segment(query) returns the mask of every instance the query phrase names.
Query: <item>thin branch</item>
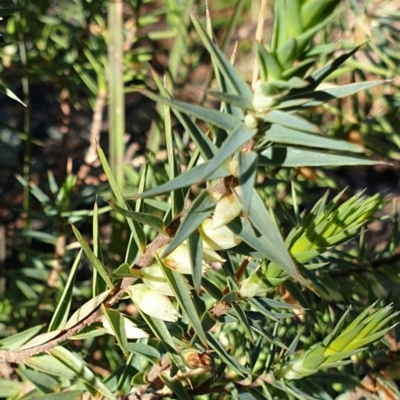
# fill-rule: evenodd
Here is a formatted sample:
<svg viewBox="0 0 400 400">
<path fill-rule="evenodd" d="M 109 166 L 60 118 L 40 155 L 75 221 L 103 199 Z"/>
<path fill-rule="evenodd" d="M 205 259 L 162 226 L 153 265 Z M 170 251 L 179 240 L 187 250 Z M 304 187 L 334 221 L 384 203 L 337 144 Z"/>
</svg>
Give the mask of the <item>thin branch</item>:
<svg viewBox="0 0 400 400">
<path fill-rule="evenodd" d="M 57 336 L 47 342 L 28 348 L 20 350 L 0 350 L 0 362 L 19 363 L 33 356 L 50 350 L 62 342 L 70 338 L 81 331 L 86 327 L 100 320 L 102 316 L 101 305 L 103 305 L 107 308 L 111 307 L 117 303 L 123 296 L 127 288 L 135 282 L 136 277 L 125 277 L 116 285 L 110 295 L 105 299 L 103 303 L 96 308 L 89 314 L 72 327 L 63 331 Z M 139 269 L 149 266 L 153 262 L 155 252 L 162 247 L 168 244 L 178 228 L 180 223 L 180 217 L 184 215 L 184 211 L 181 216 L 174 220 L 166 229 L 167 236 L 159 234 L 148 247 L 143 255 L 139 259 L 132 268 Z M 226 178 L 216 183 L 211 189 L 214 193 L 219 192 L 222 196 L 228 188 L 225 181 L 230 178 Z"/>
</svg>

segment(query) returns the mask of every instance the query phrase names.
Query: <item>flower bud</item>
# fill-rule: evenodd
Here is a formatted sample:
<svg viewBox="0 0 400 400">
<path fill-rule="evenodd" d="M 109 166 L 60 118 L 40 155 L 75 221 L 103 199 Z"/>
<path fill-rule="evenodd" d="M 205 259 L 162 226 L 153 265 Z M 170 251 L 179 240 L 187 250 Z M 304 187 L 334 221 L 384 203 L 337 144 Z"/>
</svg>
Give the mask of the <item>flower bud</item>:
<svg viewBox="0 0 400 400">
<path fill-rule="evenodd" d="M 162 262 L 168 267 L 174 271 L 183 274 L 192 274 L 190 263 L 189 252 L 188 246 L 183 243 L 168 255 L 166 257 L 162 258 Z M 224 260 L 215 252 L 207 248 L 203 250 L 202 260 L 208 263 L 213 262 L 223 262 Z M 158 250 L 158 254 L 163 254 L 162 253 L 166 247 L 163 247 Z M 204 269 L 207 265 L 203 262 Z"/>
<path fill-rule="evenodd" d="M 146 314 L 164 321 L 176 322 L 179 316 L 179 314 L 174 307 L 172 303 L 167 296 L 161 294 L 156 292 L 149 288 L 144 284 L 135 284 L 137 285 L 132 285 L 127 288 L 127 291 L 138 308 Z"/>
<path fill-rule="evenodd" d="M 187 349 L 183 349 L 181 353 L 181 357 L 183 361 L 186 366 L 187 367 L 191 369 L 202 368 L 207 367 L 211 365 L 211 360 L 209 356 L 205 353 L 198 350 L 196 349 L 191 348 Z"/>
<path fill-rule="evenodd" d="M 258 81 L 256 83 L 253 97 L 252 104 L 256 112 L 260 113 L 264 113 L 270 110 L 277 102 L 277 95 L 276 91 L 273 86 L 266 82 Z"/>
<path fill-rule="evenodd" d="M 174 271 L 183 274 L 191 274 L 191 268 L 190 264 L 189 251 L 187 245 L 181 243 L 178 247 L 165 257 L 162 258 L 162 262 L 169 268 Z M 167 246 L 163 246 L 158 250 L 158 254 L 162 255 L 163 252 Z"/>
<path fill-rule="evenodd" d="M 203 242 L 203 248 L 208 248 L 214 250 L 221 250 L 228 249 L 237 245 L 243 241 L 225 226 L 215 229 L 213 229 L 213 220 L 210 218 L 206 218 L 203 222 L 199 229 Z"/>
<path fill-rule="evenodd" d="M 147 287 L 158 293 L 168 296 L 175 296 L 167 281 L 161 268 L 158 264 L 154 264 L 150 266 L 145 267 L 140 270 L 142 275 L 141 274 L 143 283 L 145 283 Z"/>
<path fill-rule="evenodd" d="M 231 192 L 224 194 L 219 200 L 216 205 L 214 213 L 213 224 L 213 229 L 219 228 L 225 225 L 230 222 L 240 214 L 242 210 L 242 206 L 240 201 L 238 197 L 241 193 L 240 187 L 237 187 L 234 189 L 235 193 Z"/>
<path fill-rule="evenodd" d="M 257 128 L 258 126 L 258 122 L 257 118 L 253 115 L 251 114 L 247 114 L 244 119 L 245 126 L 251 129 Z"/>
</svg>

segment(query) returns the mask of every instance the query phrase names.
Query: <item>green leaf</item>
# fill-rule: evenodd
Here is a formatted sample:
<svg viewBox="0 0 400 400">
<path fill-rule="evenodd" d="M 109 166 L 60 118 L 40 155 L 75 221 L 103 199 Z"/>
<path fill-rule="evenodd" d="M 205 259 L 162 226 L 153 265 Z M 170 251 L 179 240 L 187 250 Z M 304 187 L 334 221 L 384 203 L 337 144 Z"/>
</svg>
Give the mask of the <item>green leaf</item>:
<svg viewBox="0 0 400 400">
<path fill-rule="evenodd" d="M 207 176 L 220 168 L 223 163 L 256 135 L 257 131 L 255 128 L 250 130 L 244 125 L 240 123 L 233 131 L 225 140 L 222 144 L 218 152 L 213 159 L 208 162 L 207 169 L 203 173 Z"/>
<path fill-rule="evenodd" d="M 189 134 L 191 138 L 196 145 L 204 159 L 207 160 L 211 159 L 218 149 L 215 145 L 205 133 L 185 114 L 183 114 L 176 109 L 172 109 L 172 110 L 179 121 L 185 129 Z M 163 97 L 171 99 L 171 97 L 167 91 L 158 77 L 155 74 L 153 77 L 156 83 L 159 90 Z"/>
<path fill-rule="evenodd" d="M 127 345 L 127 339 L 125 329 L 124 319 L 123 315 L 119 312 L 115 310 L 107 308 L 103 305 L 101 306 L 103 314 L 107 319 L 109 323 L 113 333 L 124 354 L 127 355 L 129 351 L 128 352 Z"/>
<path fill-rule="evenodd" d="M 141 91 L 144 95 L 157 102 L 167 105 L 173 109 L 190 114 L 202 120 L 212 124 L 228 132 L 233 131 L 237 126 L 241 124 L 241 120 L 231 115 L 215 110 L 200 106 L 194 105 L 187 103 L 179 101 L 174 100 L 170 100 L 160 96 L 148 91 Z"/>
<path fill-rule="evenodd" d="M 56 215 L 57 212 L 49 197 L 36 185 L 29 184 L 26 180 L 24 180 L 21 176 L 17 175 L 16 177 L 19 182 L 25 187 L 28 187 L 31 193 L 39 202 L 44 209 L 44 211 L 49 215 L 53 215 L 52 214 Z"/>
<path fill-rule="evenodd" d="M 325 151 L 317 150 L 312 150 L 290 147 L 273 146 L 261 152 L 261 157 L 259 159 L 259 165 L 269 166 L 298 167 L 308 166 L 313 167 L 328 167 L 358 165 L 372 165 L 379 164 L 379 162 L 355 155 L 337 154 Z"/>
<path fill-rule="evenodd" d="M 159 218 L 151 214 L 123 209 L 117 205 L 114 205 L 113 208 L 118 212 L 126 217 L 134 220 L 142 224 L 147 225 L 159 233 L 165 234 L 165 229 L 163 221 Z"/>
<path fill-rule="evenodd" d="M 60 346 L 58 346 L 48 351 L 51 357 L 59 361 L 72 371 L 76 377 L 82 380 L 86 384 L 92 387 L 104 396 L 112 400 L 118 400 L 85 364 L 83 360 L 79 358 L 76 354 L 69 351 L 65 348 Z"/>
<path fill-rule="evenodd" d="M 260 43 L 256 42 L 254 48 L 259 66 L 260 70 L 260 77 L 263 82 L 279 80 L 281 76 L 281 67 L 278 62 L 272 54 Z"/>
<path fill-rule="evenodd" d="M 56 330 L 58 331 L 47 332 L 36 336 L 19 348 L 19 350 L 22 350 L 37 346 L 43 345 L 44 344 L 58 336 L 59 336 L 62 331 L 60 330 Z"/>
<path fill-rule="evenodd" d="M 364 90 L 365 90 L 390 82 L 387 80 L 374 80 L 372 81 L 361 82 L 344 85 L 333 87 L 329 87 L 322 89 L 314 91 L 312 97 L 319 101 L 325 102 L 335 98 L 341 98 L 346 97 Z"/>
<path fill-rule="evenodd" d="M 168 375 L 170 374 L 164 372 L 163 374 L 162 372 L 163 381 L 173 393 L 175 398 L 175 395 L 178 400 L 190 400 L 190 398 L 187 393 L 185 388 L 182 383 L 178 379 L 172 378 Z"/>
<path fill-rule="evenodd" d="M 212 159 L 214 155 L 217 151 L 217 147 L 215 145 L 205 133 L 186 115 L 181 113 L 177 110 L 173 108 L 173 111 L 179 121 L 188 133 L 189 133 L 190 137 L 196 145 L 204 159 L 208 160 Z"/>
<path fill-rule="evenodd" d="M 68 329 L 74 326 L 90 314 L 103 303 L 105 299 L 109 296 L 111 290 L 108 290 L 96 296 L 87 302 L 83 305 L 76 311 L 74 313 L 64 326 L 64 329 Z"/>
<path fill-rule="evenodd" d="M 300 117 L 290 113 L 284 112 L 277 110 L 273 110 L 262 116 L 263 120 L 272 124 L 277 124 L 284 127 L 293 129 L 296 131 L 302 131 L 310 133 L 320 133 L 321 131 L 319 127 L 315 125 Z"/>
<path fill-rule="evenodd" d="M 193 233 L 206 218 L 211 214 L 215 207 L 215 201 L 207 190 L 205 190 L 198 195 L 191 205 L 172 240 L 167 247 L 160 256 L 160 258 L 166 257 L 169 254 L 181 244 L 189 235 Z"/>
<path fill-rule="evenodd" d="M 244 311 L 240 305 L 232 302 L 232 306 L 235 312 L 237 318 L 244 330 L 249 341 L 253 344 L 254 344 L 254 339 L 250 325 L 246 315 Z"/>
<path fill-rule="evenodd" d="M 29 381 L 37 388 L 43 393 L 48 394 L 58 391 L 60 385 L 58 381 L 52 377 L 42 372 L 27 369 L 23 370 L 21 368 L 18 372 L 21 376 Z"/>
<path fill-rule="evenodd" d="M 268 259 L 274 262 L 288 274 L 294 278 L 299 279 L 299 273 L 296 267 L 280 233 L 264 204 L 257 191 L 253 188 L 252 201 L 249 214 L 249 219 L 255 227 L 261 234 L 261 238 L 265 244 L 265 248 L 269 248 L 269 254 Z"/>
<path fill-rule="evenodd" d="M 0 378 L 1 396 L 4 398 L 17 398 L 15 399 L 21 398 L 21 394 L 24 390 L 24 388 L 26 385 L 25 383 L 16 381 L 13 381 L 9 379 Z"/>
<path fill-rule="evenodd" d="M 206 334 L 209 346 L 216 352 L 223 362 L 225 362 L 228 366 L 230 368 L 241 376 L 246 377 L 250 375 L 250 371 L 249 371 L 229 354 L 222 345 L 219 340 L 216 339 L 210 331 Z"/>
<path fill-rule="evenodd" d="M 294 95 L 290 95 L 286 97 L 287 103 L 283 102 L 279 106 L 287 108 L 289 102 L 294 101 L 292 106 L 296 104 L 295 101 L 302 101 L 301 108 L 315 107 L 334 99 L 346 97 L 357 93 L 360 91 L 366 90 L 383 84 L 389 82 L 386 80 L 376 80 L 372 81 L 368 81 L 336 86 L 329 86 L 312 91 L 304 91 Z"/>
<path fill-rule="evenodd" d="M 78 229 L 73 225 L 71 225 L 73 231 L 85 254 L 88 258 L 93 267 L 94 267 L 102 278 L 106 283 L 108 288 L 112 288 L 113 285 L 109 277 L 106 269 L 102 262 L 95 256 L 93 252 L 89 246 L 83 238 Z"/>
<path fill-rule="evenodd" d="M 134 343 L 128 342 L 127 345 L 127 350 L 131 353 L 138 354 L 144 357 L 154 364 L 160 361 L 161 357 L 160 353 L 157 349 L 150 345 L 138 342 Z"/>
<path fill-rule="evenodd" d="M 30 340 L 34 337 L 40 332 L 44 325 L 38 325 L 23 331 L 10 336 L 5 338 L 0 341 L 0 348 L 3 349 L 13 350 L 18 348 L 22 346 L 22 345 Z"/>
<path fill-rule="evenodd" d="M 68 390 L 68 391 L 56 393 L 38 397 L 32 397 L 29 399 L 34 400 L 81 400 L 84 392 L 81 390 Z"/>
<path fill-rule="evenodd" d="M 208 34 L 194 14 L 191 14 L 192 21 L 203 43 L 207 50 L 213 58 L 215 63 L 218 67 L 218 70 L 236 93 L 251 102 L 253 95 L 251 89 L 236 70 L 231 64 L 218 47 L 212 40 Z"/>
<path fill-rule="evenodd" d="M 26 107 L 26 104 L 22 102 L 16 94 L 8 88 L 2 84 L 0 84 L 0 92 L 1 92 L 13 100 L 17 101 L 19 103 L 25 107 Z M 0 9 L 0 15 L 4 14 L 2 13 L 3 9 Z"/>
<path fill-rule="evenodd" d="M 133 276 L 130 264 L 126 263 L 123 263 L 112 272 L 112 276 L 118 278 L 128 277 L 132 277 Z"/>
<path fill-rule="evenodd" d="M 255 152 L 243 152 L 241 150 L 238 154 L 238 173 L 239 183 L 241 190 L 241 200 L 243 216 L 246 218 L 248 216 L 251 204 L 252 195 L 256 177 L 257 172 L 257 168 L 258 156 Z"/>
<path fill-rule="evenodd" d="M 159 186 L 155 188 L 142 193 L 137 194 L 133 197 L 138 198 L 149 197 L 158 195 L 175 190 L 179 188 L 184 188 L 201 182 L 206 179 L 210 180 L 223 178 L 230 175 L 230 170 L 227 164 L 222 165 L 217 169 L 209 173 L 209 166 L 211 161 L 208 161 L 193 168 L 178 176 L 173 180 Z"/>
<path fill-rule="evenodd" d="M 175 297 L 186 316 L 189 322 L 205 347 L 208 347 L 207 340 L 190 293 L 188 289 L 186 281 L 184 277 L 180 274 L 173 271 L 163 264 L 160 259 L 159 263 L 168 282 L 171 288 L 175 295 Z"/>
<path fill-rule="evenodd" d="M 231 94 L 219 92 L 215 92 L 210 90 L 206 92 L 208 93 L 215 98 L 221 101 L 240 108 L 244 110 L 253 110 L 254 108 L 251 101 L 239 96 Z"/>
<path fill-rule="evenodd" d="M 256 388 L 248 387 L 245 390 L 246 395 L 247 393 L 254 397 L 255 400 L 274 400 L 268 391 L 265 395 L 259 392 Z M 242 400 L 242 399 L 239 394 L 239 398 Z M 245 398 L 243 398 L 243 400 L 248 400 Z"/>
<path fill-rule="evenodd" d="M 63 292 L 59 300 L 48 328 L 48 332 L 63 328 L 68 318 L 69 311 L 71 306 L 72 297 L 76 275 L 81 257 L 82 253 L 82 249 L 76 257 L 72 267 L 66 284 Z"/>
<path fill-rule="evenodd" d="M 40 354 L 32 357 L 24 361 L 25 364 L 34 369 L 56 376 L 62 377 L 71 380 L 75 379 L 75 374 L 61 362 L 47 354 Z"/>
<path fill-rule="evenodd" d="M 329 63 L 325 65 L 311 74 L 310 76 L 306 78 L 310 83 L 309 89 L 314 89 L 327 77 L 332 73 L 336 71 L 344 62 L 352 56 L 359 50 L 362 45 L 356 47 L 352 50 L 339 56 Z"/>
<path fill-rule="evenodd" d="M 274 124 L 265 133 L 265 139 L 269 140 L 269 141 L 282 144 L 297 145 L 306 147 L 319 148 L 331 150 L 362 153 L 364 149 L 360 146 L 346 141 L 319 135 L 307 133 L 288 128 Z"/>
<path fill-rule="evenodd" d="M 26 230 L 28 231 L 24 231 L 19 234 L 23 237 L 30 238 L 34 239 L 43 243 L 51 244 L 51 245 L 55 246 L 57 241 L 57 237 L 55 235 L 43 232 L 30 230 Z"/>
<path fill-rule="evenodd" d="M 144 320 L 155 336 L 159 339 L 166 350 L 171 360 L 174 364 L 182 373 L 185 377 L 187 374 L 186 368 L 175 347 L 175 344 L 170 332 L 167 327 L 164 321 L 150 316 L 141 311 L 139 307 L 138 310 Z"/>
<path fill-rule="evenodd" d="M 97 148 L 98 155 L 104 171 L 106 175 L 112 191 L 115 198 L 118 206 L 124 209 L 129 210 L 129 208 L 113 175 L 111 169 L 103 151 L 99 145 Z M 127 222 L 132 234 L 135 241 L 139 249 L 144 253 L 146 246 L 146 237 L 141 226 L 134 221 L 128 218 Z"/>
<path fill-rule="evenodd" d="M 322 1 L 318 0 L 308 0 L 307 2 L 303 2 L 301 9 L 299 13 L 299 17 L 301 17 L 302 24 L 306 29 L 315 25 L 316 21 L 320 20 L 326 14 L 328 7 L 328 11 L 330 6 L 340 2 L 336 0 L 326 0 Z"/>
<path fill-rule="evenodd" d="M 202 241 L 199 234 L 196 232 L 194 232 L 187 237 L 187 244 L 188 246 L 190 263 L 192 271 L 192 276 L 194 288 L 197 294 L 200 294 L 200 289 L 202 277 L 202 260 L 203 248 Z"/>
<path fill-rule="evenodd" d="M 97 197 L 95 203 L 94 201 L 92 224 L 93 250 L 93 255 L 97 258 L 103 263 L 103 260 L 101 251 L 99 229 L 99 211 L 97 201 Z M 95 268 L 93 268 L 92 289 L 93 296 L 96 296 L 106 290 L 107 288 L 106 282 L 103 280 Z"/>
</svg>

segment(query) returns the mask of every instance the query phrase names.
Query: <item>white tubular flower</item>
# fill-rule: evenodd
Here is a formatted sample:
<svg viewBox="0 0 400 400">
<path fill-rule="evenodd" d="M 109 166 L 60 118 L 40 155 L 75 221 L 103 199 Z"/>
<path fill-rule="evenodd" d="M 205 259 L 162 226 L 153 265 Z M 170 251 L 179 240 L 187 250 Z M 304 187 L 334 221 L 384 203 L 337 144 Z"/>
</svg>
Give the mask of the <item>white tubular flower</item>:
<svg viewBox="0 0 400 400">
<path fill-rule="evenodd" d="M 149 288 L 144 284 L 138 284 L 127 287 L 127 291 L 138 308 L 146 314 L 153 317 L 157 318 L 161 320 L 172 322 L 176 322 L 179 316 L 179 314 L 174 307 L 172 303 L 167 296 L 161 294 L 156 292 Z"/>
<path fill-rule="evenodd" d="M 185 244 L 181 244 L 173 251 L 168 255 L 166 257 L 162 258 L 162 262 L 168 267 L 174 271 L 183 274 L 192 274 L 190 263 L 189 252 L 188 246 Z M 214 262 L 221 262 L 225 261 L 216 253 L 208 248 L 203 251 L 202 259 L 207 263 Z M 158 253 L 161 255 L 165 247 L 158 249 Z M 203 262 L 204 269 L 207 265 Z"/>
<path fill-rule="evenodd" d="M 254 108 L 257 113 L 264 113 L 269 111 L 277 102 L 277 94 L 275 94 L 271 87 L 268 83 L 263 82 L 259 80 L 256 83 L 253 98 L 252 104 Z"/>
<path fill-rule="evenodd" d="M 148 333 L 137 327 L 137 325 L 127 318 L 123 317 L 126 336 L 127 339 L 135 339 L 144 338 L 149 336 Z M 104 315 L 102 318 L 102 323 L 104 328 L 109 334 L 114 335 L 112 328 L 108 320 Z"/>
<path fill-rule="evenodd" d="M 183 274 L 191 274 L 191 269 L 190 264 L 189 253 L 187 245 L 181 244 L 174 250 L 169 254 L 166 257 L 162 258 L 162 262 L 169 268 L 174 271 Z M 158 249 L 158 254 L 162 255 L 162 253 L 167 246 Z"/>
<path fill-rule="evenodd" d="M 223 250 L 231 248 L 241 243 L 242 241 L 238 236 L 233 233 L 230 229 L 225 226 L 215 229 L 213 227 L 213 221 L 211 218 L 207 218 L 202 224 L 199 228 L 200 232 L 203 242 L 203 248 L 206 249 L 219 250 Z"/>
<path fill-rule="evenodd" d="M 213 229 L 219 228 L 229 223 L 240 214 L 242 210 L 242 206 L 239 198 L 241 194 L 241 190 L 240 187 L 237 187 L 234 189 L 235 193 L 231 192 L 224 195 L 220 198 L 216 205 L 214 213 L 213 224 Z"/>
<path fill-rule="evenodd" d="M 158 293 L 168 296 L 175 296 L 169 285 L 160 266 L 157 264 L 150 265 L 152 266 L 145 267 L 141 269 L 143 283 L 149 288 Z"/>
</svg>

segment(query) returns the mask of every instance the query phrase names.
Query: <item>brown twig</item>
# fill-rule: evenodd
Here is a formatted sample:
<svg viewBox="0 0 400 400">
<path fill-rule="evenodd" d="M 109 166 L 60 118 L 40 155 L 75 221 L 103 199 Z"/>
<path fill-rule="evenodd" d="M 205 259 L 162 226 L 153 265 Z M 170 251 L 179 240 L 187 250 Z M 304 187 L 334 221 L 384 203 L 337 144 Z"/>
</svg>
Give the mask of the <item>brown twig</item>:
<svg viewBox="0 0 400 400">
<path fill-rule="evenodd" d="M 100 320 L 102 315 L 101 308 L 101 304 L 88 315 L 71 327 L 62 331 L 59 335 L 44 343 L 28 348 L 13 350 L 0 350 L 0 362 L 5 362 L 16 363 L 21 362 L 33 356 L 50 350 L 62 342 L 70 338 L 81 331 L 86 327 Z M 155 252 L 160 248 L 168 244 L 178 228 L 180 221 L 180 216 L 165 229 L 168 236 L 159 234 L 149 246 L 133 267 L 137 269 L 143 268 L 148 266 L 153 262 Z M 125 277 L 116 285 L 110 295 L 106 298 L 102 304 L 107 308 L 111 307 L 119 301 L 124 294 L 127 288 L 135 282 L 136 277 Z M 227 178 L 221 182 L 217 182 L 211 189 L 214 193 L 221 190 L 221 196 L 227 189 L 226 183 L 224 183 Z"/>
<path fill-rule="evenodd" d="M 102 314 L 100 305 L 87 316 L 72 327 L 61 332 L 59 335 L 45 343 L 25 349 L 19 350 L 0 350 L 0 362 L 21 362 L 37 354 L 42 353 L 51 349 L 60 343 L 76 334 L 86 327 L 98 321 Z M 153 253 L 159 248 L 166 245 L 170 240 L 170 238 L 159 234 L 153 242 L 149 246 L 144 254 L 143 254 L 135 265 L 136 268 L 142 268 L 150 265 L 153 260 Z M 135 277 L 124 277 L 121 281 L 114 289 L 112 293 L 107 297 L 103 303 L 104 307 L 110 307 L 117 303 L 124 294 L 127 287 L 128 287 L 134 283 L 136 279 Z"/>
</svg>

